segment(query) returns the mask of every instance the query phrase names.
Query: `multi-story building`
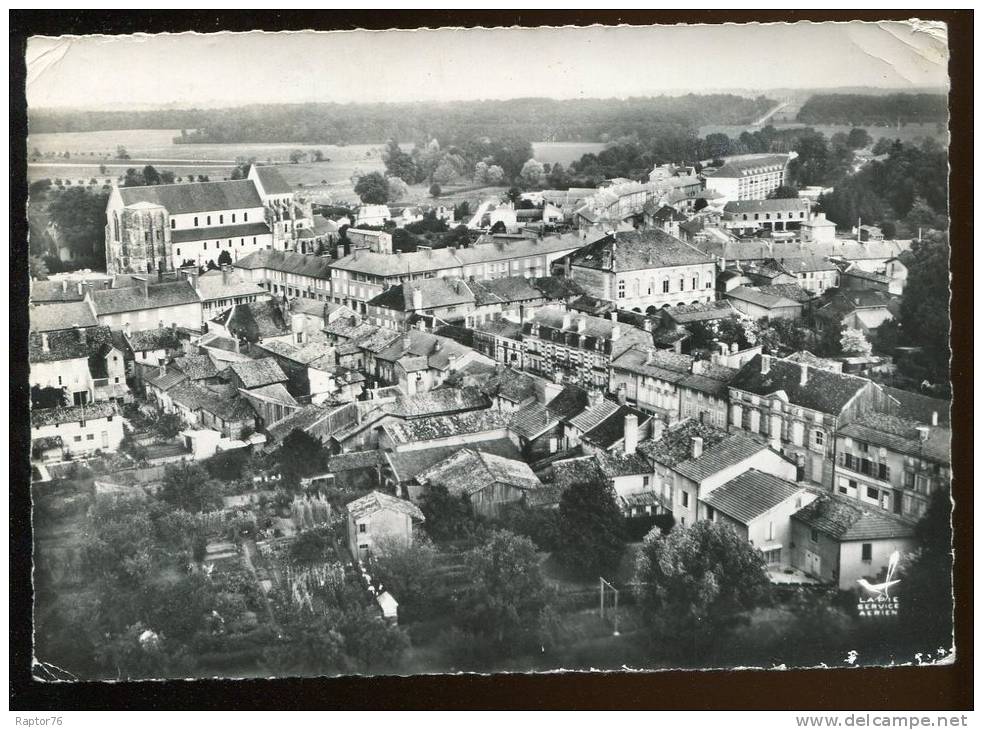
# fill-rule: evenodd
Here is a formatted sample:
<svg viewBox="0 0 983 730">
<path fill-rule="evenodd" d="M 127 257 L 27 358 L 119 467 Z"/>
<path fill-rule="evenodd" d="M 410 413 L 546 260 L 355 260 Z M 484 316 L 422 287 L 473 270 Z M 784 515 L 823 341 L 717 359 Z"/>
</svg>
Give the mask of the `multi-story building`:
<svg viewBox="0 0 983 730">
<path fill-rule="evenodd" d="M 694 419 L 721 428 L 726 428 L 728 419 L 728 384 L 737 373 L 735 369 L 648 346 L 631 348 L 610 363 L 610 391 L 624 394 L 627 401 L 671 424 L 684 419 Z"/>
<path fill-rule="evenodd" d="M 840 283 L 840 271 L 829 259 L 823 256 L 807 255 L 788 255 L 766 260 L 765 265 L 771 268 L 778 269 L 796 277 L 796 283 L 804 290 L 818 294 L 828 289 L 838 287 Z"/>
<path fill-rule="evenodd" d="M 194 331 L 201 331 L 203 326 L 202 306 L 201 297 L 195 287 L 195 275 L 189 275 L 188 279 L 152 282 L 150 275 L 136 277 L 138 285 L 121 288 L 88 291 L 87 298 L 91 303 L 100 325 L 121 329 L 128 324 L 132 330 L 144 330 L 156 327 L 179 327 Z"/>
<path fill-rule="evenodd" d="M 130 394 L 127 386 L 123 345 L 106 326 L 70 328 L 41 332 L 33 331 L 29 334 L 28 349 L 30 367 L 29 382 L 31 387 L 60 389 L 63 394 L 63 402 L 67 405 L 83 405 L 97 401 L 129 400 Z"/>
<path fill-rule="evenodd" d="M 232 267 L 241 273 L 242 278 L 264 288 L 274 295 L 306 299 L 324 302 L 331 302 L 331 273 L 330 260 L 322 257 L 286 251 L 263 250 L 253 253 L 235 262 Z"/>
<path fill-rule="evenodd" d="M 797 464 L 801 472 L 798 478 L 831 489 L 833 485 L 835 435 L 840 428 L 868 411 L 892 412 L 898 405 L 876 384 L 864 378 L 812 367 L 805 362 L 792 362 L 759 354 L 744 365 L 729 385 L 731 416 L 729 429 L 759 435 L 768 439 L 774 449 L 779 450 Z"/>
<path fill-rule="evenodd" d="M 917 422 L 897 416 L 878 413 L 864 413 L 853 422 L 840 428 L 836 434 L 836 459 L 834 492 L 889 511 L 901 517 L 913 520 L 920 519 L 926 512 L 931 495 L 936 491 L 949 489 L 951 474 L 951 430 L 936 423 L 923 425 Z"/>
<path fill-rule="evenodd" d="M 243 271 L 233 269 L 231 265 L 226 264 L 219 269 L 209 271 L 197 277 L 196 287 L 201 299 L 203 318 L 209 320 L 220 312 L 236 305 L 268 300 L 271 296 L 268 290 L 242 276 Z"/>
<path fill-rule="evenodd" d="M 712 188 L 726 200 L 763 200 L 778 188 L 785 184 L 788 164 L 795 154 L 790 154 L 763 154 L 745 155 L 727 158 L 723 166 L 703 173 L 707 188 Z"/>
<path fill-rule="evenodd" d="M 604 389 L 608 388 L 608 367 L 612 360 L 631 347 L 652 344 L 651 333 L 641 329 L 619 323 L 614 316 L 609 319 L 573 314 L 557 307 L 543 307 L 532 313 L 522 325 L 523 368 L 548 378 L 578 383 L 584 386 Z"/>
<path fill-rule="evenodd" d="M 503 318 L 488 320 L 474 325 L 472 332 L 472 342 L 474 349 L 498 362 L 517 369 L 523 369 L 522 323 Z"/>
<path fill-rule="evenodd" d="M 48 443 L 57 443 L 63 458 L 90 455 L 97 451 L 109 452 L 116 451 L 124 437 L 123 420 L 116 405 L 110 401 L 91 404 L 83 404 L 65 407 L 31 410 L 31 430 L 32 442 L 46 439 Z"/>
<path fill-rule="evenodd" d="M 806 222 L 811 219 L 809 202 L 800 198 L 788 198 L 786 199 L 751 199 L 731 200 L 725 204 L 722 222 L 723 227 L 740 235 L 754 234 L 760 231 L 783 232 L 796 231 Z"/>
<path fill-rule="evenodd" d="M 614 303 L 618 308 L 644 311 L 677 305 L 709 302 L 715 299 L 716 264 L 713 258 L 659 229 L 610 234 L 578 251 L 570 258 L 570 276 L 591 296 Z"/>
<path fill-rule="evenodd" d="M 237 180 L 112 188 L 107 205 L 105 229 L 107 272 L 113 274 L 127 272 L 144 273 L 177 269 L 186 263 L 202 266 L 210 262 L 218 263 L 220 254 L 227 253 L 233 261 L 255 251 L 274 248 L 280 250 L 292 248 L 298 231 L 313 226 L 312 217 L 295 199 L 292 191 L 275 169 L 253 166 L 246 179 Z"/>
</svg>

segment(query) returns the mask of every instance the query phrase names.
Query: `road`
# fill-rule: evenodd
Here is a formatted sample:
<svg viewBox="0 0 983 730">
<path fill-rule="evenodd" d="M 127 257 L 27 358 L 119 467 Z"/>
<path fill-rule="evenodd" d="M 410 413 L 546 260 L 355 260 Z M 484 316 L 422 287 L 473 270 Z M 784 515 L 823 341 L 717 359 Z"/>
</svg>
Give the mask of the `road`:
<svg viewBox="0 0 983 730">
<path fill-rule="evenodd" d="M 763 116 L 759 119 L 753 122 L 751 126 L 763 126 L 767 120 L 787 106 L 788 106 L 790 102 L 784 101 L 778 104 L 770 110 Z"/>
</svg>

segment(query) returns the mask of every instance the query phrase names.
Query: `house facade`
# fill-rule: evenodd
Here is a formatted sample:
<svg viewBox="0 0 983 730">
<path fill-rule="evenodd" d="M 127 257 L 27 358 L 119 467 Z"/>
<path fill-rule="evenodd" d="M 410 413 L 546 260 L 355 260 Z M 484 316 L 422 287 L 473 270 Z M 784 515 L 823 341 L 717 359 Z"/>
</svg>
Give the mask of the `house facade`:
<svg viewBox="0 0 983 730">
<path fill-rule="evenodd" d="M 788 154 L 754 154 L 727 158 L 724 165 L 716 169 L 702 172 L 706 186 L 720 194 L 725 201 L 738 200 L 763 200 L 786 182 L 787 167 L 792 155 Z"/>
<path fill-rule="evenodd" d="M 413 521 L 423 522 L 425 518 L 419 508 L 410 502 L 379 491 L 375 491 L 346 504 L 346 523 L 349 549 L 353 558 L 358 562 L 362 562 L 389 545 L 410 545 L 413 540 Z"/>
<path fill-rule="evenodd" d="M 60 439 L 62 458 L 70 458 L 80 456 L 88 456 L 97 451 L 112 452 L 116 451 L 124 437 L 123 418 L 116 405 L 109 401 L 85 405 L 33 410 L 31 414 L 31 432 L 32 442 L 41 439 Z"/>
</svg>

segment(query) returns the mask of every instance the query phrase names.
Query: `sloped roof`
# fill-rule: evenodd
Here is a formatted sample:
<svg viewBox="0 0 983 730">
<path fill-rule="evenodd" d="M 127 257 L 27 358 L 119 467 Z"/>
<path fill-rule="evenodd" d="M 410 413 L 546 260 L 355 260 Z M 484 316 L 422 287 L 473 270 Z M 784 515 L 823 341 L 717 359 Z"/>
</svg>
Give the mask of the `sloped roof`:
<svg viewBox="0 0 983 730">
<path fill-rule="evenodd" d="M 788 154 L 754 154 L 726 158 L 724 165 L 714 170 L 707 170 L 702 173 L 705 178 L 728 178 L 743 177 L 767 168 L 784 167 L 790 159 Z"/>
<path fill-rule="evenodd" d="M 647 475 L 653 473 L 653 466 L 645 457 L 638 453 L 628 454 L 621 452 L 600 451 L 593 455 L 601 470 L 607 478 L 613 478 L 632 475 Z"/>
<path fill-rule="evenodd" d="M 119 410 L 113 402 L 105 401 L 78 406 L 62 407 L 46 409 L 31 409 L 31 427 L 38 427 L 87 420 L 106 418 L 119 414 Z"/>
<path fill-rule="evenodd" d="M 285 383 L 288 379 L 274 358 L 266 357 L 255 360 L 250 360 L 230 363 L 228 367 L 235 373 L 242 382 L 245 388 L 252 389 L 276 383 Z"/>
<path fill-rule="evenodd" d="M 535 310 L 529 320 L 523 324 L 523 334 L 532 335 L 534 326 L 538 327 L 539 338 L 583 349 L 608 351 L 614 356 L 634 345 L 645 344 L 651 342 L 651 333 L 621 322 L 613 322 L 609 319 L 587 315 L 573 315 L 557 306 L 545 306 Z M 616 326 L 619 332 L 617 339 L 611 339 Z"/>
<path fill-rule="evenodd" d="M 491 403 L 479 389 L 471 387 L 461 388 L 441 388 L 413 395 L 399 394 L 394 402 L 384 405 L 385 410 L 393 415 L 409 419 L 442 415 L 458 412 L 486 409 Z"/>
<path fill-rule="evenodd" d="M 548 276 L 530 279 L 529 282 L 548 299 L 566 299 L 584 294 L 583 288 L 576 282 L 566 277 Z"/>
<path fill-rule="evenodd" d="M 170 390 L 184 381 L 189 380 L 187 376 L 172 365 L 168 365 L 162 375 L 159 370 L 155 370 L 153 375 L 144 378 L 147 384 L 165 392 Z"/>
<path fill-rule="evenodd" d="M 687 304 L 663 310 L 666 317 L 679 324 L 685 324 L 729 318 L 737 315 L 736 309 L 725 299 L 695 304 Z"/>
<path fill-rule="evenodd" d="M 529 439 L 533 439 L 545 431 L 556 426 L 559 422 L 557 418 L 552 415 L 543 404 L 534 401 L 513 412 L 509 424 L 509 429 L 520 436 Z"/>
<path fill-rule="evenodd" d="M 445 485 L 452 494 L 463 494 L 470 495 L 496 483 L 505 484 L 524 490 L 533 490 L 539 488 L 541 483 L 526 463 L 518 460 L 508 459 L 469 448 L 464 448 L 454 454 L 417 475 L 417 481 Z"/>
<path fill-rule="evenodd" d="M 915 535 L 914 525 L 900 519 L 889 512 L 852 500 L 829 494 L 823 494 L 810 504 L 792 515 L 792 519 L 796 520 L 841 542 L 846 541 L 911 538 Z"/>
<path fill-rule="evenodd" d="M 231 309 L 231 318 L 228 309 L 212 320 L 222 323 L 230 333 L 251 342 L 255 342 L 265 339 L 283 336 L 291 333 L 290 317 L 281 310 L 281 304 L 276 300 L 271 299 L 234 305 Z"/>
<path fill-rule="evenodd" d="M 469 284 L 474 296 L 476 305 L 503 304 L 525 301 L 543 299 L 545 295 L 527 279 L 523 277 L 505 277 L 500 279 L 477 280 Z"/>
<path fill-rule="evenodd" d="M 521 340 L 522 328 L 522 324 L 505 319 L 492 319 L 474 325 L 473 330 L 484 333 L 507 339 L 517 340 Z"/>
<path fill-rule="evenodd" d="M 589 403 L 589 393 L 583 388 L 573 384 L 567 384 L 546 406 L 550 414 L 559 420 L 566 421 L 571 419 L 585 409 Z"/>
<path fill-rule="evenodd" d="M 872 412 L 860 414 L 857 420 L 840 428 L 838 434 L 878 446 L 882 446 L 894 452 L 946 464 L 951 463 L 951 429 L 942 426 L 928 427 L 928 438 L 922 441 L 916 422 L 892 415 Z"/>
<path fill-rule="evenodd" d="M 144 330 L 132 331 L 126 339 L 131 349 L 135 352 L 145 352 L 159 350 L 179 350 L 182 346 L 182 341 L 176 329 L 168 327 Z"/>
<path fill-rule="evenodd" d="M 616 410 L 587 432 L 582 435 L 582 440 L 603 449 L 609 449 L 624 437 L 625 416 L 632 414 L 636 416 L 639 430 L 644 431 L 646 425 L 651 418 L 639 410 L 627 405 L 619 405 Z"/>
<path fill-rule="evenodd" d="M 475 296 L 463 280 L 446 277 L 439 277 L 431 279 L 424 279 L 409 283 L 403 283 L 385 290 L 368 302 L 369 305 L 402 312 L 417 311 L 413 304 L 414 292 L 420 292 L 420 303 L 418 310 L 475 303 Z"/>
<path fill-rule="evenodd" d="M 360 498 L 346 504 L 346 509 L 353 518 L 360 519 L 382 511 L 393 511 L 407 515 L 419 521 L 425 521 L 425 517 L 419 508 L 411 502 L 377 491 L 373 491 Z"/>
<path fill-rule="evenodd" d="M 105 347 L 112 344 L 112 335 L 109 327 L 103 326 L 84 328 L 81 332 L 74 329 L 59 330 L 45 333 L 29 332 L 28 346 L 29 362 L 33 363 L 48 362 L 92 357 L 101 354 Z M 48 350 L 44 349 L 44 341 L 47 340 Z"/>
<path fill-rule="evenodd" d="M 189 213 L 231 210 L 262 207 L 262 202 L 254 184 L 249 180 L 188 183 L 118 188 L 125 207 L 143 202 L 163 206 L 170 215 Z"/>
<path fill-rule="evenodd" d="M 796 484 L 752 468 L 748 471 L 718 487 L 702 498 L 703 502 L 713 508 L 746 525 L 799 493 L 803 489 Z"/>
<path fill-rule="evenodd" d="M 191 242 L 252 237 L 262 235 L 269 235 L 271 231 L 268 224 L 264 222 L 247 223 L 221 226 L 176 229 L 171 232 L 171 243 L 176 244 Z"/>
<path fill-rule="evenodd" d="M 244 280 L 239 272 L 233 269 L 230 273 L 217 270 L 211 271 L 199 277 L 198 282 L 198 288 L 203 301 L 253 295 L 264 296 L 268 294 L 265 289 L 251 281 Z"/>
<path fill-rule="evenodd" d="M 336 455 L 329 458 L 327 464 L 328 472 L 333 473 L 342 472 L 360 469 L 377 467 L 385 463 L 385 456 L 384 452 L 377 450 L 370 450 L 345 453 Z"/>
<path fill-rule="evenodd" d="M 331 276 L 331 259 L 314 255 L 310 255 L 293 252 L 263 249 L 249 254 L 232 264 L 236 268 L 249 270 L 260 269 L 267 269 L 280 272 L 296 274 L 313 278 L 329 280 Z"/>
<path fill-rule="evenodd" d="M 269 195 L 275 195 L 288 194 L 292 192 L 292 188 L 285 180 L 275 166 L 253 165 L 252 169 L 257 175 L 265 193 Z"/>
<path fill-rule="evenodd" d="M 586 408 L 569 420 L 570 425 L 586 433 L 599 424 L 618 410 L 618 404 L 611 400 L 605 398 L 594 404 L 588 404 Z"/>
<path fill-rule="evenodd" d="M 695 459 L 691 458 L 676 465 L 675 470 L 692 481 L 699 482 L 768 449 L 767 445 L 743 433 L 734 433 L 709 447 L 705 447 L 701 456 Z"/>
<path fill-rule="evenodd" d="M 795 284 L 775 284 L 756 287 L 758 291 L 764 294 L 784 298 L 795 302 L 804 303 L 816 299 L 818 295 L 803 288 Z"/>
<path fill-rule="evenodd" d="M 445 459 L 460 450 L 461 445 L 444 445 L 433 447 L 385 454 L 397 481 L 404 482 L 415 479 L 418 474 L 433 465 Z M 468 443 L 468 448 L 474 450 L 493 454 L 511 459 L 521 459 L 521 452 L 507 436 Z"/>
<path fill-rule="evenodd" d="M 214 377 L 219 373 L 212 359 L 206 354 L 189 354 L 175 359 L 174 363 L 175 367 L 189 377 L 189 379 L 195 381 Z"/>
<path fill-rule="evenodd" d="M 249 396 L 253 396 L 262 400 L 266 400 L 290 406 L 300 406 L 293 397 L 281 383 L 272 383 L 270 384 L 248 389 L 240 389 L 240 393 Z"/>
<path fill-rule="evenodd" d="M 497 366 L 479 385 L 481 391 L 490 396 L 502 398 L 514 403 L 520 403 L 537 395 L 538 389 L 536 378 L 524 372 L 507 367 Z"/>
<path fill-rule="evenodd" d="M 385 424 L 383 428 L 396 445 L 447 438 L 459 434 L 470 434 L 506 428 L 508 421 L 507 415 L 491 410 L 479 410 L 461 413 L 444 415 L 404 421 L 397 421 Z"/>
<path fill-rule="evenodd" d="M 612 361 L 611 368 L 657 378 L 670 383 L 680 382 L 686 374 L 690 374 L 694 360 L 692 357 L 665 350 L 660 350 L 653 347 L 632 347 L 624 352 Z"/>
<path fill-rule="evenodd" d="M 604 270 L 623 271 L 713 263 L 713 259 L 701 251 L 660 229 L 636 230 L 609 236 L 583 247 L 571 256 L 571 265 Z"/>
<path fill-rule="evenodd" d="M 750 303 L 764 308 L 771 309 L 793 307 L 800 307 L 800 303 L 786 297 L 767 293 L 756 287 L 744 286 L 738 286 L 726 292 L 725 296 L 729 298 Z"/>
<path fill-rule="evenodd" d="M 937 414 L 939 425 L 946 425 L 950 424 L 951 402 L 947 400 L 935 398 L 921 394 L 888 386 L 881 386 L 884 392 L 899 403 L 901 416 L 918 422 L 922 424 L 931 424 L 933 413 Z"/>
<path fill-rule="evenodd" d="M 568 459 L 558 460 L 552 463 L 546 471 L 544 478 L 547 482 L 564 491 L 573 484 L 587 481 L 605 483 L 608 479 L 597 458 L 593 456 L 586 456 Z"/>
<path fill-rule="evenodd" d="M 49 332 L 70 329 L 77 327 L 87 328 L 97 326 L 98 322 L 90 307 L 88 302 L 78 301 L 45 304 L 41 306 L 31 306 L 29 312 L 30 331 L 39 332 Z"/>
<path fill-rule="evenodd" d="M 658 440 L 646 439 L 639 443 L 638 450 L 649 460 L 671 468 L 692 458 L 692 437 L 699 437 L 703 439 L 704 451 L 722 441 L 728 436 L 726 431 L 693 419 L 687 419 L 665 431 Z"/>
<path fill-rule="evenodd" d="M 809 201 L 802 198 L 785 198 L 781 199 L 743 200 L 734 200 L 727 202 L 724 208 L 724 212 L 736 215 L 756 213 L 795 212 L 804 212 L 808 214 L 810 207 Z"/>
<path fill-rule="evenodd" d="M 185 280 L 148 284 L 146 298 L 142 286 L 136 286 L 116 289 L 94 290 L 91 295 L 93 304 L 97 315 L 103 315 L 200 303 L 201 299 L 191 283 Z"/>
<path fill-rule="evenodd" d="M 768 374 L 761 374 L 762 355 L 757 355 L 744 365 L 731 383 L 731 387 L 766 397 L 783 390 L 791 404 L 828 414 L 839 414 L 852 398 L 870 383 L 866 378 L 815 368 L 808 368 L 806 385 L 800 385 L 801 371 L 808 365 L 772 358 Z"/>
</svg>

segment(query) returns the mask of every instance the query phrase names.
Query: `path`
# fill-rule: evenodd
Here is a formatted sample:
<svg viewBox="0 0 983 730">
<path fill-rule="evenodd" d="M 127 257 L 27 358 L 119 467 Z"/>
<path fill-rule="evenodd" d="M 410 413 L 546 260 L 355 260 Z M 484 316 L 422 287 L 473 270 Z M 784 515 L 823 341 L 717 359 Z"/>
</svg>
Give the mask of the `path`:
<svg viewBox="0 0 983 730">
<path fill-rule="evenodd" d="M 759 119 L 753 122 L 751 126 L 763 126 L 767 120 L 790 104 L 788 101 L 782 101 L 770 110 L 763 116 Z"/>
<path fill-rule="evenodd" d="M 279 636 L 281 632 L 280 626 L 276 620 L 272 607 L 267 595 L 259 581 L 258 575 L 252 560 L 252 553 L 257 549 L 254 540 L 250 538 L 243 540 L 242 544 L 243 548 L 243 561 L 253 578 L 262 596 L 267 609 L 269 620 Z"/>
</svg>

